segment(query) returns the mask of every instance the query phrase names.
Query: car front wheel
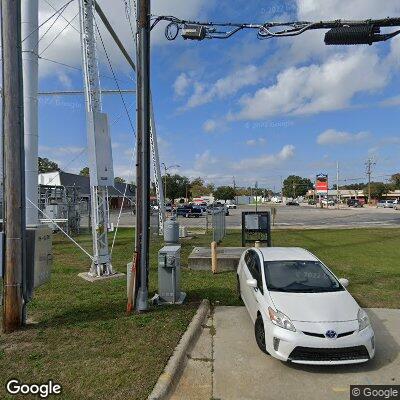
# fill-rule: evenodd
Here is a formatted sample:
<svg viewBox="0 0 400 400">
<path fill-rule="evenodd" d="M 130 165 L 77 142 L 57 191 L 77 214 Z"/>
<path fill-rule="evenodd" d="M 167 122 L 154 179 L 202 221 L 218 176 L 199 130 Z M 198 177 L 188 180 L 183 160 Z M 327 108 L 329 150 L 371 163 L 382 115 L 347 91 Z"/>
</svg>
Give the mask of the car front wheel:
<svg viewBox="0 0 400 400">
<path fill-rule="evenodd" d="M 261 315 L 258 315 L 258 316 L 255 323 L 255 336 L 256 342 L 261 351 L 265 353 L 265 354 L 269 354 L 266 349 L 265 336 L 264 324 Z"/>
</svg>

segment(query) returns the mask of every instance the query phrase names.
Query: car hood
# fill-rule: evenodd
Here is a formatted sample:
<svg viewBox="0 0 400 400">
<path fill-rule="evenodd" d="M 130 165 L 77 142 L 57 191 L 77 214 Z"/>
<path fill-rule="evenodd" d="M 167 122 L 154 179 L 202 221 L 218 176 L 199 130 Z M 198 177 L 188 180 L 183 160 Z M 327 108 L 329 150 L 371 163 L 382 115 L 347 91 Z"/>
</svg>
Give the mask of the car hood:
<svg viewBox="0 0 400 400">
<path fill-rule="evenodd" d="M 297 293 L 277 292 L 271 291 L 269 294 L 276 308 L 287 316 L 293 321 L 312 322 L 328 322 L 349 321 L 356 320 L 358 311 L 360 307 L 358 305 L 351 295 L 346 291 L 319 293 Z"/>
</svg>

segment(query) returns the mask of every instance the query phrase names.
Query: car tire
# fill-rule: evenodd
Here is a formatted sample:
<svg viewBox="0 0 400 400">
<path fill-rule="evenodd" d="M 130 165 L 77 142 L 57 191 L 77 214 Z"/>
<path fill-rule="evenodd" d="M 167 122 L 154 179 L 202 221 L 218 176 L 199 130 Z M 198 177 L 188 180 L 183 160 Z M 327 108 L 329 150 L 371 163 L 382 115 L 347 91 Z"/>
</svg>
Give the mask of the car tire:
<svg viewBox="0 0 400 400">
<path fill-rule="evenodd" d="M 266 354 L 269 354 L 266 349 L 265 338 L 265 333 L 263 320 L 261 316 L 262 315 L 258 315 L 256 320 L 255 323 L 254 329 L 256 342 L 260 350 Z"/>
</svg>

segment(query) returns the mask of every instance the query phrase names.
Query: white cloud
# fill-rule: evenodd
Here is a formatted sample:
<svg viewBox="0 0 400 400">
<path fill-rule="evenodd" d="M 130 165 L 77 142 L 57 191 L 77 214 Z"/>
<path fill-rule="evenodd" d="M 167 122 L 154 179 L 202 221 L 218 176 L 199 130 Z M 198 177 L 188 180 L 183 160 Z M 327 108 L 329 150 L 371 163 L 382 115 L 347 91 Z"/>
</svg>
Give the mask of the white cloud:
<svg viewBox="0 0 400 400">
<path fill-rule="evenodd" d="M 350 106 L 352 97 L 357 93 L 376 90 L 385 86 L 388 78 L 384 66 L 379 63 L 379 57 L 373 52 L 362 49 L 358 49 L 346 55 L 334 55 L 321 65 L 314 64 L 309 66 L 297 68 L 289 68 L 279 74 L 274 85 L 260 89 L 252 96 L 248 95 L 243 97 L 240 101 L 242 108 L 238 114 L 229 116 L 232 119 L 246 119 L 255 120 L 283 114 L 300 115 L 340 109 Z"/>
<path fill-rule="evenodd" d="M 247 140 L 246 143 L 246 145 L 251 146 L 264 145 L 266 143 L 266 139 L 261 137 L 260 138 Z"/>
<path fill-rule="evenodd" d="M 79 16 L 75 17 L 78 12 L 78 2 L 73 2 L 66 9 L 61 17 L 56 21 L 51 29 L 39 43 L 40 51 L 44 50 L 61 30 L 67 25 L 65 18 L 69 21 L 74 19 L 72 26 L 68 26 L 59 37 L 42 56 L 80 68 L 81 62 L 80 40 L 79 33 Z M 215 1 L 189 0 L 182 1 L 178 0 L 152 0 L 152 13 L 158 15 L 177 15 L 186 19 L 205 17 L 208 10 L 213 7 Z M 134 44 L 123 1 L 111 1 L 101 0 L 99 3 L 115 31 L 130 54 L 135 54 Z M 130 68 L 101 22 L 97 19 L 102 37 L 114 67 L 122 70 L 127 73 L 131 74 Z M 40 77 L 49 76 L 64 67 L 43 60 L 40 63 Z M 161 45 L 169 42 L 165 39 L 163 25 L 162 23 L 152 31 L 152 45 Z M 45 2 L 39 1 L 39 24 L 54 14 L 54 10 Z M 101 44 L 98 40 L 99 57 L 102 64 L 107 64 Z M 65 4 L 65 0 L 48 0 L 58 10 Z M 40 37 L 50 26 L 56 17 L 54 17 L 39 30 Z M 132 9 L 131 12 L 133 25 L 135 23 Z"/>
<path fill-rule="evenodd" d="M 208 133 L 215 131 L 217 128 L 217 124 L 216 120 L 210 119 L 206 121 L 205 121 L 203 125 L 203 130 Z"/>
<path fill-rule="evenodd" d="M 216 99 L 221 99 L 233 95 L 246 86 L 253 85 L 259 82 L 260 76 L 260 70 L 252 64 L 245 67 L 242 67 L 231 74 L 219 79 L 211 85 L 201 82 L 194 82 L 194 92 L 188 100 L 185 108 L 193 108 L 210 102 Z"/>
<path fill-rule="evenodd" d="M 202 171 L 202 170 L 206 169 L 217 162 L 217 158 L 211 155 L 211 154 L 210 150 L 207 150 L 200 154 L 196 154 L 195 158 L 194 169 Z"/>
<path fill-rule="evenodd" d="M 177 96 L 183 96 L 185 95 L 190 84 L 191 80 L 185 73 L 181 73 L 177 78 L 174 83 L 173 85 L 174 91 Z"/>
<path fill-rule="evenodd" d="M 330 20 L 339 19 L 357 19 L 380 18 L 384 18 L 390 16 L 395 16 L 399 14 L 400 10 L 400 3 L 396 0 L 387 0 L 383 1 L 369 0 L 354 0 L 350 1 L 346 0 L 324 0 L 322 5 L 320 0 L 297 0 L 298 10 L 298 17 L 302 20 L 317 20 L 326 19 Z"/>
<path fill-rule="evenodd" d="M 320 134 L 317 138 L 317 143 L 320 145 L 335 145 L 346 144 L 352 142 L 358 142 L 367 139 L 371 135 L 367 132 L 351 133 L 344 131 L 339 131 L 332 129 L 328 129 Z"/>
<path fill-rule="evenodd" d="M 256 157 L 243 159 L 237 163 L 232 165 L 233 169 L 238 170 L 252 170 L 267 167 L 275 166 L 280 164 L 294 157 L 295 151 L 295 147 L 292 145 L 285 145 L 278 153 L 265 155 L 260 157 Z"/>
</svg>

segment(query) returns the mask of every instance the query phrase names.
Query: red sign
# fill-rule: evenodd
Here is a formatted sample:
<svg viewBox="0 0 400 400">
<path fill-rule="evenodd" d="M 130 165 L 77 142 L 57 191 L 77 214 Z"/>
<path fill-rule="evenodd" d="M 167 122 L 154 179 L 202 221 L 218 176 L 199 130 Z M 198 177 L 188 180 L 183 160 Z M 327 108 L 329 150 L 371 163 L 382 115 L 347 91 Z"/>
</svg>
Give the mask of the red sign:
<svg viewBox="0 0 400 400">
<path fill-rule="evenodd" d="M 316 182 L 315 186 L 316 192 L 322 192 L 326 193 L 327 192 L 329 187 L 328 184 L 328 176 L 326 175 L 320 175 L 316 177 Z"/>
</svg>

